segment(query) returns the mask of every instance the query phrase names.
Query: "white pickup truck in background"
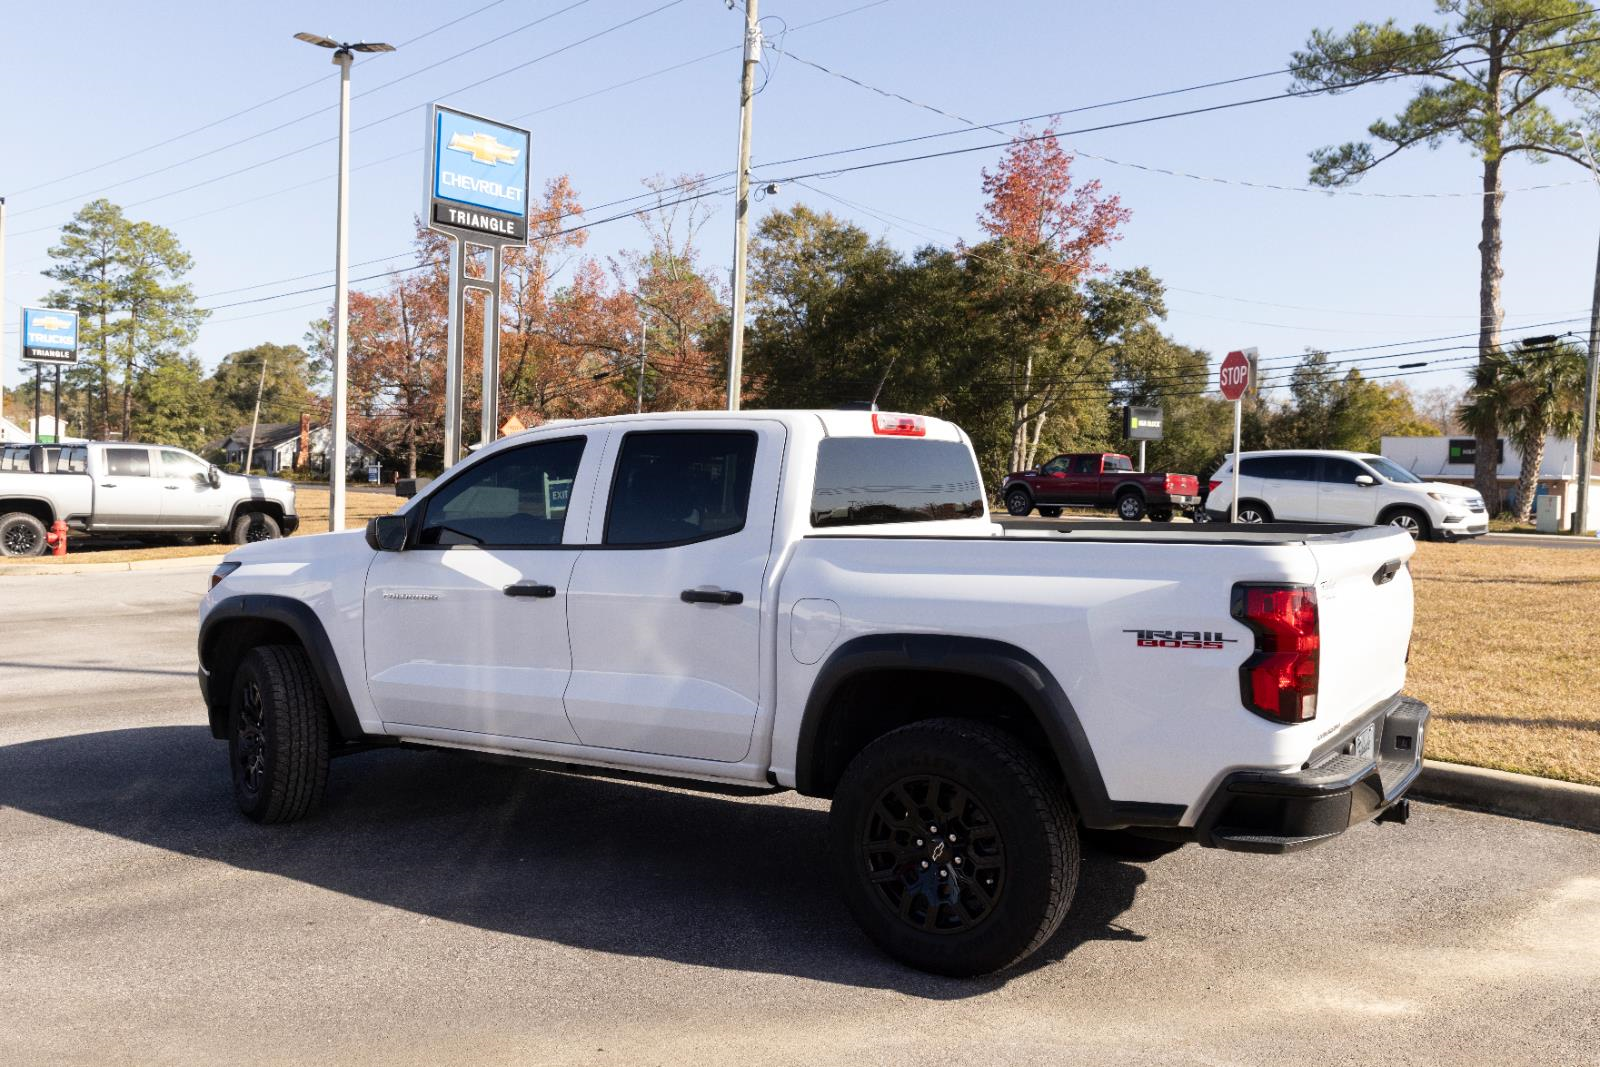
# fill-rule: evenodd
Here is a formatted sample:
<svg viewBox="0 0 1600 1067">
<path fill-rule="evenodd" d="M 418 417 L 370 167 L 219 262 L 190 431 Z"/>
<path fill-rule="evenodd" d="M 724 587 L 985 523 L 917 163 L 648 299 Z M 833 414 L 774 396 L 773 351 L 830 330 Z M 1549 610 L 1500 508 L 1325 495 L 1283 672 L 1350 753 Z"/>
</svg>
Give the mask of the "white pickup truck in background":
<svg viewBox="0 0 1600 1067">
<path fill-rule="evenodd" d="M 59 519 L 71 529 L 94 534 L 137 535 L 218 535 L 238 544 L 287 536 L 299 526 L 293 484 L 283 480 L 227 474 L 181 448 L 125 442 L 77 444 L 7 444 L 0 447 L 0 556 L 33 556 L 44 552 L 46 531 Z"/>
<path fill-rule="evenodd" d="M 830 845 L 845 903 L 880 947 L 913 966 L 959 976 L 1001 969 L 1033 953 L 1058 927 L 1076 891 L 1079 827 L 1126 831 L 1232 849 L 1278 853 L 1321 843 L 1372 817 L 1405 821 L 1404 793 L 1420 770 L 1427 707 L 1401 695 L 1412 619 L 1409 537 L 1395 529 L 1197 527 L 1192 531 L 1103 526 L 1069 533 L 1008 534 L 990 520 L 971 444 L 955 425 L 916 416 L 846 411 L 633 415 L 552 425 L 497 442 L 447 472 L 397 514 L 374 519 L 368 530 L 247 546 L 227 556 L 200 608 L 200 680 L 215 737 L 227 740 L 236 800 L 249 817 L 271 823 L 303 817 L 321 800 L 331 755 L 393 745 L 462 749 L 558 765 L 832 798 Z"/>
</svg>

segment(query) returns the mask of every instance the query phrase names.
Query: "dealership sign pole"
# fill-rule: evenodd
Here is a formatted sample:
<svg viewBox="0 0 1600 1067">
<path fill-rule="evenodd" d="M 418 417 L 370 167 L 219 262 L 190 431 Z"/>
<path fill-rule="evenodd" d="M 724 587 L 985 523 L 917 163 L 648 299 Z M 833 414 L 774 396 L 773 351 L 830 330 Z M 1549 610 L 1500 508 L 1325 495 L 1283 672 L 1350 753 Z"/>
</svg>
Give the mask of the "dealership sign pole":
<svg viewBox="0 0 1600 1067">
<path fill-rule="evenodd" d="M 469 289 L 484 290 L 483 371 L 480 442 L 493 441 L 498 431 L 499 359 L 499 294 L 503 246 L 527 245 L 530 131 L 436 104 L 427 107 L 428 143 L 424 207 L 429 227 L 451 238 L 447 347 L 444 464 L 448 468 L 461 458 L 465 445 L 462 425 L 466 296 Z M 487 249 L 488 261 L 483 277 L 474 277 L 467 272 L 469 246 Z"/>
<path fill-rule="evenodd" d="M 55 366 L 53 395 L 54 421 L 52 437 L 57 444 L 62 436 L 60 426 L 60 367 L 77 364 L 79 313 L 73 310 L 23 307 L 21 319 L 22 359 L 35 364 L 35 386 L 33 432 L 36 443 L 40 437 L 42 377 L 42 367 L 47 364 Z"/>
<path fill-rule="evenodd" d="M 1231 351 L 1222 361 L 1219 371 L 1219 386 L 1224 396 L 1234 404 L 1234 439 L 1232 473 L 1232 496 L 1230 506 L 1230 522 L 1237 523 L 1242 420 L 1242 397 L 1250 386 L 1252 361 L 1244 351 Z"/>
</svg>

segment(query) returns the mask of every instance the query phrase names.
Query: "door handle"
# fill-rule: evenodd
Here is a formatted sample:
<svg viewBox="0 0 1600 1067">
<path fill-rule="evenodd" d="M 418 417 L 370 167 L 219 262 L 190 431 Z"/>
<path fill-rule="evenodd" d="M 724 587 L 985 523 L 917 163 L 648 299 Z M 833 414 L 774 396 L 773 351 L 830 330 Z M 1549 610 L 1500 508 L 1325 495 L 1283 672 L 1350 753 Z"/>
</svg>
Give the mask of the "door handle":
<svg viewBox="0 0 1600 1067">
<path fill-rule="evenodd" d="M 181 488 L 180 486 L 176 485 L 167 485 L 163 488 L 170 490 L 177 490 Z"/>
<path fill-rule="evenodd" d="M 552 598 L 557 595 L 557 590 L 553 585 L 541 584 L 534 582 L 520 582 L 503 587 L 504 595 L 515 597 Z"/>
<path fill-rule="evenodd" d="M 704 603 L 720 605 L 737 605 L 742 603 L 744 599 L 742 593 L 735 591 L 691 589 L 681 591 L 680 598 L 684 603 Z"/>
<path fill-rule="evenodd" d="M 113 488 L 117 487 L 117 483 L 99 483 L 99 487 L 106 488 Z"/>
</svg>

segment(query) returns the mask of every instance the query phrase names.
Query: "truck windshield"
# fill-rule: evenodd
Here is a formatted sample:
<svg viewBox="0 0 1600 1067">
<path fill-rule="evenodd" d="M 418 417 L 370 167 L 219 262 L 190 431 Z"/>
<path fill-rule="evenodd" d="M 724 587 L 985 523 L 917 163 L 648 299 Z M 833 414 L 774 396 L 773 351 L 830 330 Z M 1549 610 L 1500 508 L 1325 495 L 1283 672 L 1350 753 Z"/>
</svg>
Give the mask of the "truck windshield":
<svg viewBox="0 0 1600 1067">
<path fill-rule="evenodd" d="M 981 483 L 971 452 L 962 443 L 871 438 L 829 438 L 820 444 L 811 516 L 813 528 L 983 517 L 985 513 Z"/>
</svg>

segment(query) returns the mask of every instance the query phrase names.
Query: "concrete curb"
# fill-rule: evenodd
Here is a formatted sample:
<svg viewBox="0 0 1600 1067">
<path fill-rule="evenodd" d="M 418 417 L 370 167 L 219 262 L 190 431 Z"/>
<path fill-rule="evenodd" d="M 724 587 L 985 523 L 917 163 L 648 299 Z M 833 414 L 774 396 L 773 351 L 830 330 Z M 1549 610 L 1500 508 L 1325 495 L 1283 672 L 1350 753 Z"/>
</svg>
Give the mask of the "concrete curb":
<svg viewBox="0 0 1600 1067">
<path fill-rule="evenodd" d="M 1410 791 L 1410 796 L 1521 818 L 1549 822 L 1593 832 L 1600 832 L 1600 788 L 1526 775 L 1425 759 L 1422 773 Z"/>
<path fill-rule="evenodd" d="M 221 552 L 214 554 L 119 562 L 50 565 L 44 564 L 0 564 L 0 578 L 11 576 L 63 575 L 153 570 L 184 569 L 191 566 L 197 569 L 212 569 L 226 553 Z"/>
</svg>

